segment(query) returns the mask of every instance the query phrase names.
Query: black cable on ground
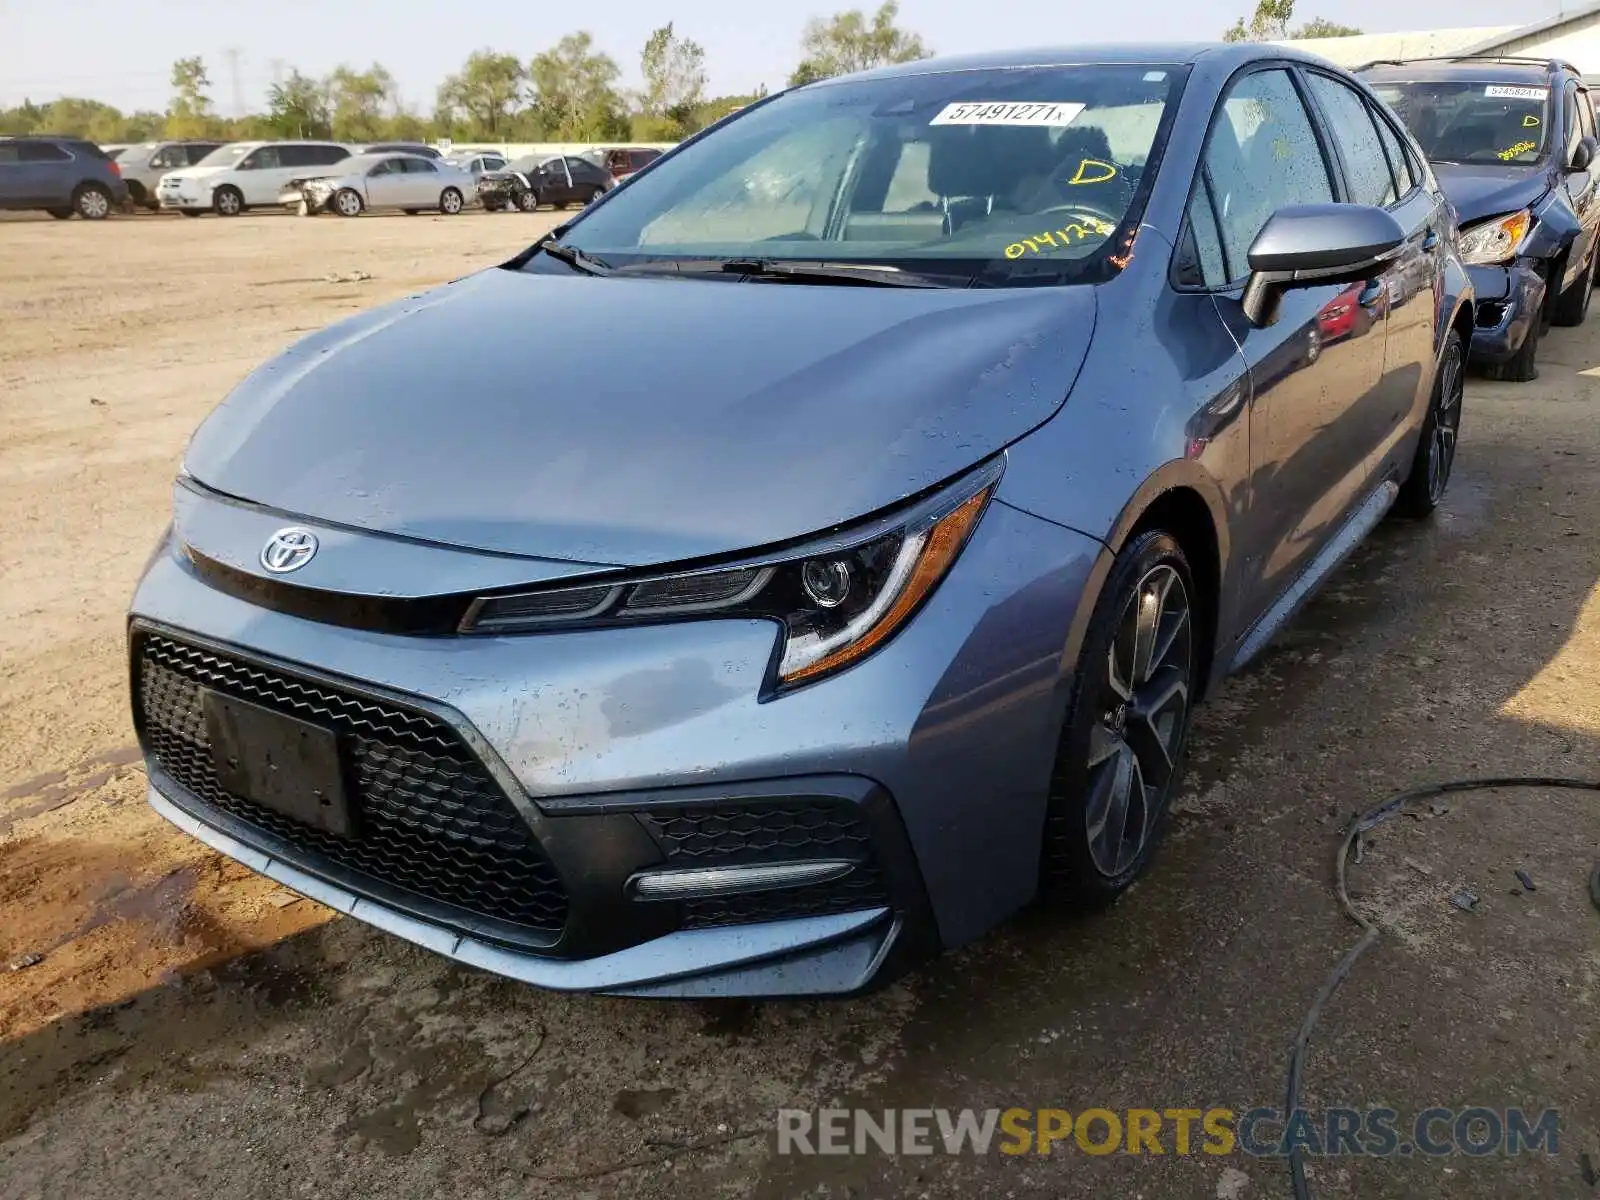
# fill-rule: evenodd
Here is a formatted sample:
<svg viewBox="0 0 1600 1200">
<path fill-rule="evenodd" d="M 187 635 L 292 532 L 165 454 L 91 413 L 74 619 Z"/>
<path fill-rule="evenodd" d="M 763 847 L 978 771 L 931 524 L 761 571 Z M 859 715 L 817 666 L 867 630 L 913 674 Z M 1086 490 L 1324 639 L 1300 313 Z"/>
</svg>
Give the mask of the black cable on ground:
<svg viewBox="0 0 1600 1200">
<path fill-rule="evenodd" d="M 1551 788 L 1600 792 L 1600 780 L 1584 780 L 1560 777 L 1513 776 L 1509 777 L 1454 780 L 1410 789 L 1394 795 L 1353 820 L 1339 846 L 1335 863 L 1336 894 L 1344 914 L 1363 931 L 1359 939 L 1349 948 L 1324 981 L 1304 1019 L 1293 1048 L 1289 1065 L 1285 1116 L 1292 1114 L 1298 1105 L 1308 1047 L 1321 1012 L 1359 960 L 1382 937 L 1379 928 L 1354 907 L 1347 890 L 1347 865 L 1360 835 L 1403 812 L 1410 802 L 1447 794 L 1503 788 Z M 1294 1200 L 1312 1200 L 1306 1177 L 1302 1152 L 1297 1146 L 1287 1156 Z M 1596 864 L 1589 878 L 1590 896 L 1596 908 L 1600 910 L 1600 864 Z"/>
</svg>

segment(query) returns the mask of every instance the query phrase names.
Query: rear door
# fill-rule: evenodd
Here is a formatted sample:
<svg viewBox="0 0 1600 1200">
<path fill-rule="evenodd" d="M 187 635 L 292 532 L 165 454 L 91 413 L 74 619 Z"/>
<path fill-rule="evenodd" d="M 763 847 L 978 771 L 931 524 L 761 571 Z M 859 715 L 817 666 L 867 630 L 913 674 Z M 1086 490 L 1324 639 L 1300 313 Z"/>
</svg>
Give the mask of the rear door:
<svg viewBox="0 0 1600 1200">
<path fill-rule="evenodd" d="M 406 190 L 408 206 L 421 207 L 438 207 L 442 186 L 437 166 L 432 160 L 420 157 L 411 157 L 403 160 L 403 179 Z"/>
<path fill-rule="evenodd" d="M 27 185 L 26 169 L 20 160 L 19 146 L 14 142 L 0 141 L 0 208 L 19 208 L 34 202 Z"/>
<path fill-rule="evenodd" d="M 1218 309 L 1236 339 L 1250 373 L 1251 497 L 1237 544 L 1247 549 L 1239 590 L 1246 611 L 1262 612 L 1295 581 L 1358 501 L 1364 479 L 1363 452 L 1347 430 L 1373 403 L 1381 381 L 1384 311 L 1381 301 L 1370 299 L 1331 346 L 1324 343 L 1330 313 L 1355 299 L 1345 284 L 1325 284 L 1285 291 L 1275 322 L 1259 329 L 1245 319 L 1239 302 L 1249 275 L 1248 248 L 1271 215 L 1286 206 L 1334 202 L 1342 185 L 1334 158 L 1320 138 L 1295 72 L 1285 64 L 1268 64 L 1233 78 L 1214 116 L 1189 216 L 1208 285 L 1215 279 Z"/>
<path fill-rule="evenodd" d="M 1583 171 L 1565 171 L 1564 181 L 1574 212 L 1579 218 L 1581 229 L 1573 250 L 1568 257 L 1564 282 L 1569 285 L 1581 276 L 1595 247 L 1597 226 L 1600 226 L 1600 204 L 1597 200 L 1597 179 L 1600 175 L 1600 162 L 1592 161 Z M 1596 136 L 1594 113 L 1589 95 L 1581 85 L 1569 80 L 1564 93 L 1564 117 L 1567 124 L 1567 136 L 1564 165 L 1571 162 L 1583 138 Z"/>
<path fill-rule="evenodd" d="M 1418 427 L 1431 387 L 1436 331 L 1436 303 L 1443 295 L 1440 243 L 1448 221 L 1442 198 L 1423 189 L 1395 131 L 1363 93 L 1338 77 L 1312 70 L 1306 76 L 1329 141 L 1342 165 L 1345 201 L 1383 207 L 1393 215 L 1407 236 L 1400 255 L 1387 269 L 1374 275 L 1357 299 L 1359 305 L 1387 310 L 1386 328 L 1382 348 L 1382 374 L 1377 387 L 1353 409 L 1328 412 L 1329 424 L 1338 427 L 1340 468 L 1359 475 L 1361 496 L 1379 484 L 1378 473 L 1386 468 L 1389 452 Z"/>
</svg>

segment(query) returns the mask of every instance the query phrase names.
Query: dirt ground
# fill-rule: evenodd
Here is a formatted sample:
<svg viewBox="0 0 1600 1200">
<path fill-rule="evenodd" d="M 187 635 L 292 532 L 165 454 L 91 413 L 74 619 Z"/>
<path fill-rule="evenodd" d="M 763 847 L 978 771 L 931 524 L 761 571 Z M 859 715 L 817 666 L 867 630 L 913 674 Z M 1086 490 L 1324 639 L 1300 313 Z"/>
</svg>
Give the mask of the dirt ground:
<svg viewBox="0 0 1600 1200">
<path fill-rule="evenodd" d="M 868 997 L 844 1002 L 677 1004 L 547 995 L 462 968 L 298 899 L 176 834 L 148 810 L 128 715 L 121 625 L 128 594 L 169 509 L 169 484 L 188 433 L 244 372 L 303 333 L 348 313 L 504 258 L 558 218 L 549 214 L 301 220 L 0 221 L 0 1198 L 63 1197 L 188 1196 L 743 1196 L 1268 1197 L 1288 1194 L 1281 1161 L 1200 1155 L 778 1156 L 773 1131 L 777 1107 L 1249 1107 L 1282 1104 L 1288 1047 L 1318 986 L 1355 934 L 1331 899 L 1332 852 L 1348 815 L 1407 785 L 1460 776 L 1527 774 L 1600 777 L 1600 421 L 1600 322 L 1550 335 L 1536 384 L 1471 383 L 1455 484 L 1432 524 L 1387 524 L 1251 670 L 1225 684 L 1199 718 L 1189 784 L 1158 867 L 1109 913 L 1074 918 L 1034 913 Z M 1593 1196 L 1583 1155 L 1600 1167 L 1600 918 L 1587 901 L 1587 871 L 1600 857 L 1600 796 L 1537 789 L 1472 794 L 1377 830 L 1351 885 L 1386 933 L 1322 1017 L 1305 1080 L 1310 1105 L 1561 1109 L 1557 1154 L 1314 1162 L 1318 1196 Z M 1482 898 L 1472 913 L 1446 902 L 1463 885 Z"/>
</svg>

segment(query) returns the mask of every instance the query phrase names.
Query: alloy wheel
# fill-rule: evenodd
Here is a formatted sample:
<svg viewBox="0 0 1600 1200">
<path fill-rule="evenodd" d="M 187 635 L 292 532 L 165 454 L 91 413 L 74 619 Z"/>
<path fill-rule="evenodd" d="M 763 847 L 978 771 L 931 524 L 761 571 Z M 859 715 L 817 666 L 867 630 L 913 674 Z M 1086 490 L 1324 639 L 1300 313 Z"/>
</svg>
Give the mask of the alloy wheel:
<svg viewBox="0 0 1600 1200">
<path fill-rule="evenodd" d="M 360 198 L 352 191 L 341 191 L 338 195 L 336 200 L 337 208 L 341 215 L 348 217 L 353 217 L 359 215 L 361 209 Z"/>
<path fill-rule="evenodd" d="M 95 188 L 86 188 L 79 198 L 79 210 L 82 216 L 91 220 L 105 218 L 110 212 L 110 201 L 108 196 L 103 192 Z"/>
<path fill-rule="evenodd" d="M 1162 564 L 1148 571 L 1131 594 L 1107 655 L 1099 693 L 1100 714 L 1090 732 L 1085 816 L 1090 854 L 1097 869 L 1107 877 L 1119 876 L 1136 863 L 1154 834 L 1162 800 L 1174 772 L 1186 729 L 1192 668 L 1192 624 L 1189 599 L 1182 578 L 1172 566 Z"/>
<path fill-rule="evenodd" d="M 218 192 L 215 199 L 216 208 L 221 215 L 230 216 L 238 215 L 241 210 L 242 206 L 239 196 L 229 188 Z"/>
<path fill-rule="evenodd" d="M 1459 343 L 1452 343 L 1441 366 L 1438 407 L 1435 413 L 1427 465 L 1430 502 L 1437 504 L 1447 488 L 1458 439 L 1464 389 L 1464 373 L 1462 369 L 1462 353 Z"/>
<path fill-rule="evenodd" d="M 453 189 L 448 189 L 442 194 L 440 207 L 442 212 L 448 215 L 454 215 L 462 211 L 463 201 L 461 194 Z"/>
</svg>

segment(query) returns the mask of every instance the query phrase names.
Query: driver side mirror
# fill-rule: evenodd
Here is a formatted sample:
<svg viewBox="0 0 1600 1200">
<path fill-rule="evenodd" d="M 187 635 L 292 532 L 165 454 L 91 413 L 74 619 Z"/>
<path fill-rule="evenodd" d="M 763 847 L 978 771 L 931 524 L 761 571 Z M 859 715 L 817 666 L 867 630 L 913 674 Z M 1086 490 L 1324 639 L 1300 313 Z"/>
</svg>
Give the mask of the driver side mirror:
<svg viewBox="0 0 1600 1200">
<path fill-rule="evenodd" d="M 1259 329 L 1276 321 L 1279 299 L 1285 290 L 1325 283 L 1352 282 L 1367 279 L 1396 258 L 1405 239 L 1404 230 L 1390 213 L 1374 206 L 1354 204 L 1319 204 L 1284 207 L 1271 216 L 1252 244 L 1247 255 L 1251 273 L 1241 300 L 1245 316 Z"/>
<path fill-rule="evenodd" d="M 1574 151 L 1567 170 L 1572 172 L 1587 171 L 1594 160 L 1598 143 L 1593 136 L 1584 136 Z"/>
</svg>

